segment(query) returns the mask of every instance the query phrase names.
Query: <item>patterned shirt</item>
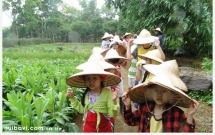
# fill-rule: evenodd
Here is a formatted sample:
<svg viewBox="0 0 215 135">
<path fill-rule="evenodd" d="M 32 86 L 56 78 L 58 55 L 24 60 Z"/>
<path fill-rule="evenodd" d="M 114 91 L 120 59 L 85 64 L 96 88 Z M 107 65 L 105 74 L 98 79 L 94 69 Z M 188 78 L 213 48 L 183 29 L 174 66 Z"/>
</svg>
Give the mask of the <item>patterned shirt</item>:
<svg viewBox="0 0 215 135">
<path fill-rule="evenodd" d="M 173 105 L 168 104 L 166 107 L 167 109 L 167 111 L 163 112 L 162 117 L 163 132 L 193 132 L 195 131 L 195 120 L 193 120 L 193 122 L 194 124 L 191 124 L 187 123 L 187 119 L 184 113 L 180 108 L 176 107 L 169 108 Z M 150 132 L 150 119 L 152 116 L 153 109 L 155 104 L 154 102 L 148 102 L 148 108 L 146 104 L 140 104 L 139 109 L 135 111 L 132 113 L 131 109 L 129 110 L 125 110 L 125 106 L 123 106 L 123 115 L 124 121 L 127 125 L 132 126 L 138 126 L 139 124 L 139 128 L 138 132 Z"/>
<path fill-rule="evenodd" d="M 91 104 L 95 104 L 95 103 L 97 100 L 100 94 L 93 94 L 90 92 L 88 92 L 88 95 L 89 101 Z"/>
</svg>

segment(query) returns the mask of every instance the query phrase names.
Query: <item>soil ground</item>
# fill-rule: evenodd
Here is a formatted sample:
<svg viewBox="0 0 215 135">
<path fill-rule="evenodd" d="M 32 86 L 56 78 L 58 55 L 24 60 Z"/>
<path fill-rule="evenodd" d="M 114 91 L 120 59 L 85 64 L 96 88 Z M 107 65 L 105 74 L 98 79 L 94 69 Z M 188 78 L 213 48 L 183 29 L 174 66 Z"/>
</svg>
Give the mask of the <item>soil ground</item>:
<svg viewBox="0 0 215 135">
<path fill-rule="evenodd" d="M 196 121 L 196 132 L 199 132 L 212 133 L 213 125 L 213 116 L 212 114 L 213 110 L 212 106 L 208 106 L 206 103 L 202 102 L 199 101 L 200 104 L 198 110 L 194 116 L 194 117 Z M 119 114 L 115 119 L 115 127 L 114 132 L 137 132 L 138 130 L 138 126 L 129 126 L 125 123 L 124 122 L 121 114 Z M 129 90 L 128 89 L 127 82 L 128 82 L 127 75 L 128 71 L 124 69 L 122 69 L 123 76 L 124 90 L 125 91 Z M 83 122 L 82 121 L 83 115 L 81 115 L 79 114 L 75 119 L 75 123 L 82 129 Z M 177 64 L 180 65 L 185 65 L 183 64 L 185 63 L 187 64 L 191 62 L 192 62 L 192 60 L 186 61 L 186 59 L 181 60 L 183 61 L 184 63 L 179 63 Z M 186 113 L 186 109 L 185 108 L 181 108 L 185 111 Z M 200 63 L 196 64 L 199 65 L 199 64 Z M 134 110 L 134 108 L 131 109 Z M 198 100 L 197 98 L 196 100 Z"/>
</svg>

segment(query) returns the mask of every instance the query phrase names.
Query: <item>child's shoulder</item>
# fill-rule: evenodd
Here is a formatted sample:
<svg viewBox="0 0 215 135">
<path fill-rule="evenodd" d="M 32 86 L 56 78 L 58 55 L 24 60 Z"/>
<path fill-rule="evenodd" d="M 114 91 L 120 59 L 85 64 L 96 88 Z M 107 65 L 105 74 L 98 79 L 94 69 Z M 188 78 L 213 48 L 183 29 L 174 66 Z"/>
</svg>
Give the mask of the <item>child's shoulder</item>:
<svg viewBox="0 0 215 135">
<path fill-rule="evenodd" d="M 109 88 L 105 87 L 101 90 L 106 93 L 112 92 L 111 91 Z"/>
</svg>

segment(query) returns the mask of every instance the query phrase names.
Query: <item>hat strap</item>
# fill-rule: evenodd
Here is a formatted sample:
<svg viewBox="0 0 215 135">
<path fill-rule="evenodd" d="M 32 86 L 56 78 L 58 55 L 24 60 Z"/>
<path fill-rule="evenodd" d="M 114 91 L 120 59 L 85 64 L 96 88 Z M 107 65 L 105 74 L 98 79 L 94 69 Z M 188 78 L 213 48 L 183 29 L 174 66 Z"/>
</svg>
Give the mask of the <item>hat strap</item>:
<svg viewBox="0 0 215 135">
<path fill-rule="evenodd" d="M 175 106 L 176 106 L 176 104 L 180 101 L 182 97 L 173 105 L 167 109 L 163 111 L 163 112 L 159 114 L 155 114 L 150 111 L 148 105 L 145 95 L 144 93 L 144 97 L 147 107 L 148 111 L 153 115 L 158 116 L 156 115 L 160 115 L 164 112 L 170 109 Z"/>
</svg>

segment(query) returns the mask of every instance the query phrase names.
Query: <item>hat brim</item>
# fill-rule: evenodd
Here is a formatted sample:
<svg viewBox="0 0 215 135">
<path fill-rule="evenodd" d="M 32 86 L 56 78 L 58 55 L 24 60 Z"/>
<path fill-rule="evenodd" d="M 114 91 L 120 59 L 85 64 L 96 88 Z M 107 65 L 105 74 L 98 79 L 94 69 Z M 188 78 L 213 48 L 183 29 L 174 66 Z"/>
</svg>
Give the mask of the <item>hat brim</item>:
<svg viewBox="0 0 215 135">
<path fill-rule="evenodd" d="M 132 101 L 138 103 L 145 103 L 147 101 L 153 101 L 152 96 L 151 90 L 148 87 L 148 86 L 153 84 L 158 85 L 167 89 L 168 90 L 170 90 L 172 92 L 170 98 L 168 102 L 173 105 L 179 106 L 182 107 L 189 108 L 190 104 L 193 102 L 192 99 L 179 89 L 174 87 L 167 84 L 165 84 L 165 79 L 161 77 L 162 81 L 155 81 L 153 80 L 154 78 L 148 82 L 146 82 L 142 84 L 140 84 L 134 87 L 129 91 L 128 90 L 128 94 Z"/>
<path fill-rule="evenodd" d="M 144 54 L 140 55 L 138 55 L 139 58 L 144 59 L 148 58 L 154 60 L 158 62 L 163 63 L 163 60 L 159 59 L 159 58 L 148 55 Z"/>
<path fill-rule="evenodd" d="M 117 63 L 121 63 L 125 61 L 126 60 L 128 59 L 122 56 L 117 55 L 113 55 L 109 57 L 104 58 L 106 59 L 104 60 L 115 59 L 119 59 L 119 62 Z"/>
<path fill-rule="evenodd" d="M 80 88 L 86 88 L 87 86 L 83 79 L 82 78 L 83 76 L 90 75 L 106 75 L 106 77 L 104 81 L 104 85 L 105 87 L 110 86 L 116 85 L 120 83 L 121 81 L 121 79 L 117 76 L 108 72 L 104 71 L 100 72 L 87 72 L 87 73 L 83 71 L 82 72 L 75 74 L 70 77 L 66 80 L 66 83 L 70 86 Z"/>
<path fill-rule="evenodd" d="M 157 37 L 153 36 L 149 36 L 151 37 L 146 37 L 144 38 L 138 37 L 135 39 L 134 39 L 133 43 L 136 44 L 146 44 L 153 43 Z"/>
</svg>

